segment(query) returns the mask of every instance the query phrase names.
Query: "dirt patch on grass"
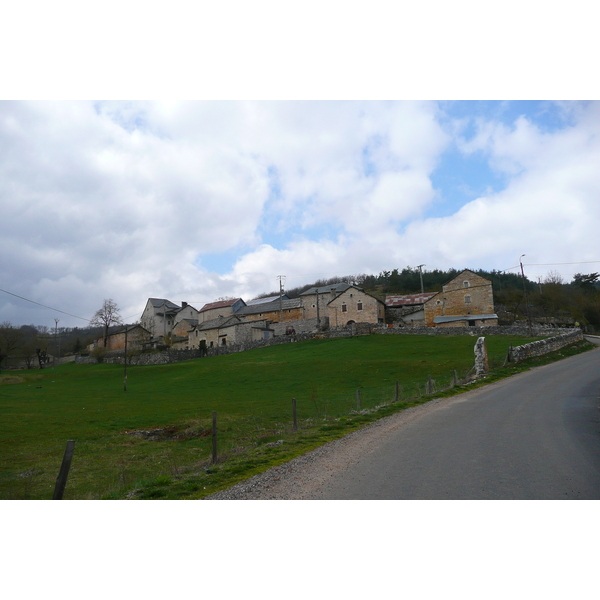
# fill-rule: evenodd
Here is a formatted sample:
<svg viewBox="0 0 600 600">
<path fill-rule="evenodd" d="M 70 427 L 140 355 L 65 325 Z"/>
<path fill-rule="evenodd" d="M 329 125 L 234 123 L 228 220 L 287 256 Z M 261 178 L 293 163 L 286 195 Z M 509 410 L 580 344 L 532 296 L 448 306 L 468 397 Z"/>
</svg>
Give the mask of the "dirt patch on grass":
<svg viewBox="0 0 600 600">
<path fill-rule="evenodd" d="M 23 377 L 16 376 L 4 375 L 0 375 L 0 385 L 3 384 L 14 384 L 23 383 L 24 381 Z"/>
<path fill-rule="evenodd" d="M 203 437 L 208 437 L 212 433 L 210 429 L 204 429 L 188 428 L 180 426 L 165 426 L 146 430 L 124 431 L 125 434 L 141 438 L 146 440 L 153 441 L 183 440 L 192 438 Z"/>
</svg>

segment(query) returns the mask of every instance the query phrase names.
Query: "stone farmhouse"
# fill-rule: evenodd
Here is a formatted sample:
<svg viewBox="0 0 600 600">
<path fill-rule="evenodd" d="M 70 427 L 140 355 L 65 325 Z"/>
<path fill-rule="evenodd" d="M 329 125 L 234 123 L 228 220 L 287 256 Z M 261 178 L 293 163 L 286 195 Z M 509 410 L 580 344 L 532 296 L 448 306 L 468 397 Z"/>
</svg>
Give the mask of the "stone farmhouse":
<svg viewBox="0 0 600 600">
<path fill-rule="evenodd" d="M 169 334 L 176 335 L 175 330 L 181 334 L 185 329 L 189 322 L 198 322 L 200 312 L 186 302 L 179 306 L 166 299 L 149 298 L 140 320 L 141 326 L 151 333 L 151 336 L 155 339 L 163 338 L 163 341 Z M 179 325 L 182 321 L 187 321 L 184 325 Z"/>
<path fill-rule="evenodd" d="M 334 285 L 310 288 L 300 295 L 304 311 L 304 319 L 316 318 L 320 321 L 326 320 L 330 327 L 342 327 L 356 323 L 383 323 L 385 319 L 385 305 L 382 301 L 367 293 L 363 289 L 356 286 L 344 283 Z"/>
<path fill-rule="evenodd" d="M 480 276 L 469 270 L 465 270 L 459 275 L 443 286 L 442 290 L 425 302 L 424 307 L 425 324 L 429 327 L 446 327 L 489 326 L 498 324 L 498 317 L 494 310 L 492 282 Z"/>
<path fill-rule="evenodd" d="M 125 350 L 125 340 L 127 332 L 127 350 L 141 350 L 145 345 L 149 343 L 151 339 L 151 335 L 149 331 L 140 325 L 130 325 L 122 328 L 108 335 L 107 338 L 106 349 L 110 351 Z M 104 347 L 104 339 L 103 336 L 87 346 L 87 350 L 90 351 L 97 347 Z"/>
</svg>

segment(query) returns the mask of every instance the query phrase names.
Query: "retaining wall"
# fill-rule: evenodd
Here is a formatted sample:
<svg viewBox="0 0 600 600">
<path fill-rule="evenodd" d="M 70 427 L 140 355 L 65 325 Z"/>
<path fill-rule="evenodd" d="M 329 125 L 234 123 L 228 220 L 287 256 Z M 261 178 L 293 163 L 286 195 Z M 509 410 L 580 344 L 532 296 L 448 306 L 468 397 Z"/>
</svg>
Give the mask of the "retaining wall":
<svg viewBox="0 0 600 600">
<path fill-rule="evenodd" d="M 579 328 L 570 332 L 542 340 L 535 341 L 524 345 L 509 348 L 508 354 L 510 362 L 519 362 L 531 357 L 543 355 L 555 351 L 583 340 L 583 333 Z"/>
</svg>

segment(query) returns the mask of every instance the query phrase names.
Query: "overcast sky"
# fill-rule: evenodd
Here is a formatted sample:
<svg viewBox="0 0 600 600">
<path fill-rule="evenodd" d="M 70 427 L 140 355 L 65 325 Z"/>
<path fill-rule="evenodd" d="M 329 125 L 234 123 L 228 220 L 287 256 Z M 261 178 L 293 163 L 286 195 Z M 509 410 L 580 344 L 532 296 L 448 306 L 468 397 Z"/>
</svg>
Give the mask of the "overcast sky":
<svg viewBox="0 0 600 600">
<path fill-rule="evenodd" d="M 523 253 L 527 276 L 537 280 L 553 269 L 569 281 L 574 273 L 600 271 L 598 228 L 600 221 L 600 102 L 273 101 L 101 102 L 82 101 L 20 102 L 0 102 L 0 208 L 1 264 L 0 321 L 53 325 L 56 316 L 64 326 L 85 325 L 105 298 L 114 299 L 129 322 L 139 317 L 149 296 L 189 302 L 197 308 L 222 296 L 250 298 L 278 288 L 277 275 L 286 275 L 286 288 L 333 276 L 369 273 L 424 264 L 426 269 L 514 269 Z M 82 319 L 44 309 L 6 292 L 70 313 Z"/>
</svg>

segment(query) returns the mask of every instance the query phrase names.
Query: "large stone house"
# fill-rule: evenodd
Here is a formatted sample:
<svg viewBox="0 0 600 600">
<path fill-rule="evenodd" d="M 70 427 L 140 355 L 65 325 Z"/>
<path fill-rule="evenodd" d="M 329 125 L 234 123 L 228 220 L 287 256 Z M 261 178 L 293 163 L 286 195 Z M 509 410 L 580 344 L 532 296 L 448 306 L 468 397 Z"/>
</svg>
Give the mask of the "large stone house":
<svg viewBox="0 0 600 600">
<path fill-rule="evenodd" d="M 204 322 L 212 320 L 219 317 L 225 317 L 233 315 L 247 304 L 240 298 L 234 298 L 236 299 L 221 300 L 206 304 L 199 310 L 199 322 Z"/>
<path fill-rule="evenodd" d="M 469 270 L 465 270 L 442 287 L 442 291 L 433 296 L 424 304 L 425 324 L 430 327 L 498 325 L 498 317 L 494 311 L 492 282 L 480 276 Z"/>
<path fill-rule="evenodd" d="M 323 319 L 327 317 L 330 327 L 342 327 L 354 323 L 383 323 L 385 319 L 385 305 L 382 301 L 367 293 L 360 287 L 344 283 L 340 284 L 311 288 L 300 295 L 303 303 L 305 319 Z"/>
<path fill-rule="evenodd" d="M 187 336 L 187 332 L 193 324 L 197 323 L 199 319 L 199 311 L 192 306 L 185 302 L 180 306 L 166 299 L 153 298 L 149 298 L 140 320 L 140 324 L 149 331 L 154 341 L 164 340 L 169 336 L 181 338 Z"/>
</svg>

